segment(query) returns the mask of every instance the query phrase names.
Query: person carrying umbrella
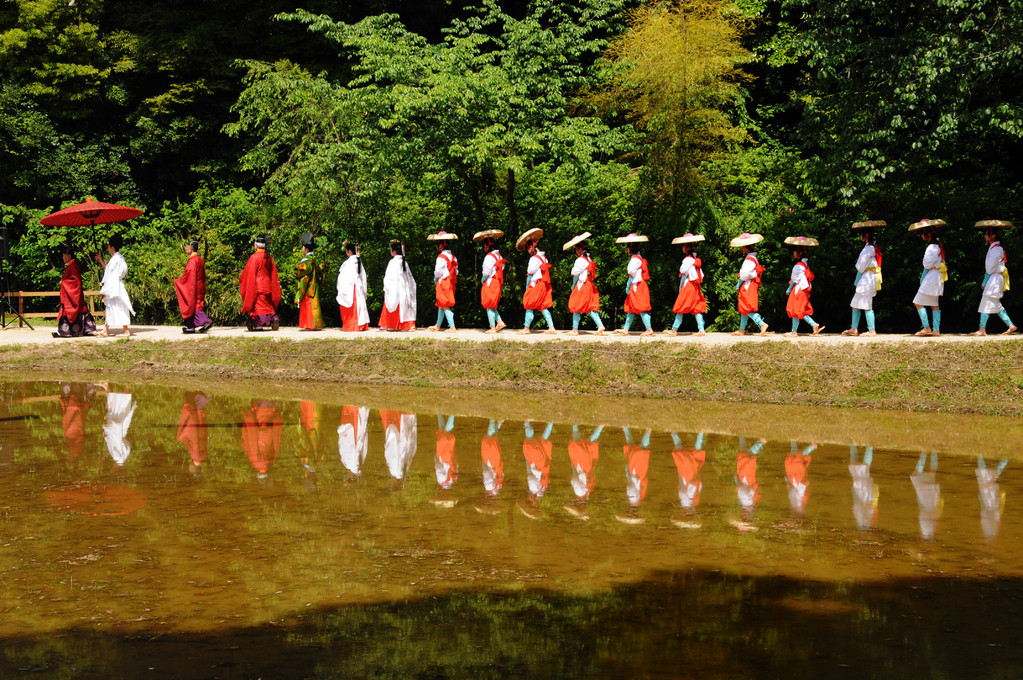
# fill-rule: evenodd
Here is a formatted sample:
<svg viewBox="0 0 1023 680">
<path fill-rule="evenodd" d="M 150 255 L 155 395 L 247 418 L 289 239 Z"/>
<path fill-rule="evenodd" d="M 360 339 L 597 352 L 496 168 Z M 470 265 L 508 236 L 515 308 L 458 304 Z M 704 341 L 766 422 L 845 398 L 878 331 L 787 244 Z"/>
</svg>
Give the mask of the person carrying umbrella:
<svg viewBox="0 0 1023 680">
<path fill-rule="evenodd" d="M 539 228 L 532 228 L 523 233 L 516 242 L 516 250 L 521 251 L 526 250 L 530 256 L 527 267 L 527 278 L 526 287 L 523 297 L 523 306 L 525 310 L 523 329 L 519 333 L 528 335 L 536 311 L 539 310 L 547 323 L 547 333 L 555 333 L 553 320 L 550 310 L 553 305 L 552 288 L 549 271 L 552 265 L 546 257 L 544 252 L 539 250 L 538 241 L 543 235 L 543 230 Z"/>
<path fill-rule="evenodd" d="M 744 233 L 730 241 L 730 247 L 741 247 L 744 258 L 741 268 L 737 275 L 738 281 L 736 288 L 738 292 L 738 311 L 740 315 L 740 328 L 731 335 L 745 335 L 748 320 L 752 319 L 759 327 L 761 335 L 766 335 L 768 331 L 768 325 L 758 312 L 759 306 L 759 289 L 764 268 L 759 262 L 752 246 L 764 240 L 761 234 Z"/>
<path fill-rule="evenodd" d="M 198 253 L 198 241 L 192 240 L 185 245 L 185 251 L 187 258 L 184 272 L 180 278 L 174 280 L 174 286 L 183 322 L 183 333 L 204 333 L 213 326 L 213 322 L 204 312 L 206 285 L 205 263 Z"/>
<path fill-rule="evenodd" d="M 105 262 L 102 256 L 98 251 L 95 255 L 95 259 L 104 269 L 100 291 L 103 298 L 105 309 L 105 321 L 103 330 L 94 334 L 99 337 L 108 337 L 110 326 L 119 326 L 123 328 L 123 333 L 116 337 L 128 337 L 132 335 L 129 329 L 131 318 L 135 313 L 130 298 L 124 285 L 124 279 L 128 270 L 126 262 L 123 256 L 119 251 L 123 244 L 123 238 L 116 234 L 110 237 L 108 244 L 109 260 Z"/>
<path fill-rule="evenodd" d="M 65 246 L 62 256 L 65 266 L 60 285 L 60 311 L 58 321 L 58 331 L 53 333 L 53 337 L 80 337 L 86 335 L 93 335 L 96 331 L 96 324 L 86 305 L 81 270 L 69 246 Z"/>
<path fill-rule="evenodd" d="M 577 258 L 571 271 L 573 278 L 572 290 L 568 302 L 568 308 L 572 315 L 572 329 L 567 333 L 577 335 L 582 314 L 588 314 L 595 324 L 597 335 L 604 334 L 605 326 L 598 313 L 600 306 L 599 294 L 594 282 L 596 275 L 596 265 L 589 251 L 587 240 L 591 237 L 591 233 L 587 231 L 576 236 L 563 245 L 563 250 L 574 248 Z"/>
<path fill-rule="evenodd" d="M 673 306 L 673 311 L 675 315 L 671 328 L 664 331 L 667 335 L 676 336 L 685 314 L 693 314 L 697 325 L 697 336 L 706 336 L 703 314 L 707 311 L 706 299 L 702 291 L 703 276 L 702 267 L 702 261 L 697 253 L 695 244 L 705 240 L 704 236 L 687 233 L 682 236 L 672 240 L 672 244 L 681 244 L 685 257 L 680 267 L 680 285 L 676 300 Z"/>
<path fill-rule="evenodd" d="M 948 279 L 944 248 L 938 237 L 936 229 L 946 224 L 940 219 L 925 219 L 910 225 L 909 231 L 918 231 L 923 241 L 928 243 L 922 261 L 923 273 L 921 274 L 919 288 L 913 300 L 913 304 L 921 320 L 922 327 L 915 335 L 925 337 L 940 336 L 940 298 L 944 290 L 944 282 Z M 927 307 L 932 309 L 933 323 L 928 322 Z"/>
<path fill-rule="evenodd" d="M 249 258 L 239 278 L 240 290 L 243 303 L 241 314 L 248 314 L 247 329 L 251 331 L 268 326 L 274 331 L 278 330 L 280 321 L 276 311 L 282 296 L 277 269 L 273 258 L 266 252 L 267 238 L 265 234 L 260 234 L 254 242 L 255 252 Z"/>
</svg>

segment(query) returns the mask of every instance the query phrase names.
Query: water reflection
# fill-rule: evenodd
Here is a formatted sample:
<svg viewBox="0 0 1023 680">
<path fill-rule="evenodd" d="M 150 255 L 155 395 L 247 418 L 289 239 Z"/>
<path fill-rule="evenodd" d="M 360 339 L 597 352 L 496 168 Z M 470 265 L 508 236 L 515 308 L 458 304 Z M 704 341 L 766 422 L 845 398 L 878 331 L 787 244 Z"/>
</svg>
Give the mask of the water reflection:
<svg viewBox="0 0 1023 680">
<path fill-rule="evenodd" d="M 116 392 L 107 392 L 107 408 L 103 426 L 104 439 L 110 456 L 118 467 L 123 467 L 131 453 L 131 445 L 127 438 L 136 404 L 130 393 Z"/>
<path fill-rule="evenodd" d="M 269 483 L 270 468 L 277 462 L 283 430 L 283 420 L 276 402 L 262 399 L 253 399 L 248 409 L 243 412 L 243 423 L 241 435 L 242 446 L 252 467 L 256 472 L 258 481 Z"/>
<path fill-rule="evenodd" d="M 458 478 L 458 461 L 456 451 L 456 439 L 453 432 L 455 421 L 454 416 L 448 416 L 446 420 L 443 415 L 437 414 L 437 421 L 435 465 L 435 473 L 438 489 L 438 495 L 432 500 L 437 507 L 451 508 L 457 503 L 457 499 L 446 493 L 451 490 Z"/>
<path fill-rule="evenodd" d="M 867 530 L 876 527 L 879 492 L 879 488 L 871 476 L 870 469 L 873 458 L 873 446 L 865 446 L 862 462 L 858 457 L 858 449 L 856 445 L 850 445 L 848 470 L 853 480 L 853 513 L 858 529 Z"/>
<path fill-rule="evenodd" d="M 504 483 L 504 471 L 501 445 L 498 436 L 503 422 L 490 419 L 488 425 L 486 434 L 481 441 L 482 479 L 485 493 L 487 497 L 496 498 L 499 494 Z"/>
<path fill-rule="evenodd" d="M 1008 459 L 1002 458 L 994 469 L 988 468 L 982 455 L 977 457 L 976 475 L 981 507 L 980 513 L 982 532 L 987 539 L 994 539 L 998 534 L 1006 495 L 1001 491 L 998 482 L 999 477 L 1008 464 Z"/>
<path fill-rule="evenodd" d="M 740 435 L 738 442 L 738 449 L 734 479 L 736 493 L 741 509 L 741 519 L 734 521 L 732 525 L 741 530 L 748 530 L 753 528 L 752 523 L 756 506 L 760 499 L 759 484 L 757 478 L 757 456 L 768 440 L 762 438 L 751 447 L 747 447 L 746 439 Z"/>
<path fill-rule="evenodd" d="M 639 513 L 639 506 L 646 499 L 650 456 L 650 446 L 651 430 L 646 430 L 642 436 L 639 443 L 635 443 L 630 429 L 626 426 L 623 430 L 625 441 L 623 448 L 625 462 L 626 482 L 626 491 L 629 507 L 627 511 L 616 516 L 618 520 L 627 523 L 641 523 L 645 520 Z"/>
<path fill-rule="evenodd" d="M 370 408 L 350 405 L 345 405 L 342 409 L 340 424 L 337 431 L 338 437 L 338 448 L 341 461 L 352 478 L 358 478 L 361 474 L 363 465 L 368 453 L 368 425 Z"/>
<path fill-rule="evenodd" d="M 565 506 L 566 511 L 581 519 L 589 519 L 586 508 L 596 483 L 595 469 L 599 456 L 599 439 L 603 430 L 603 426 L 598 426 L 593 429 L 589 437 L 583 437 L 579 425 L 572 425 L 572 438 L 568 445 L 569 460 L 571 464 L 571 485 L 575 498 L 573 502 Z"/>
<path fill-rule="evenodd" d="M 931 452 L 930 457 L 930 466 L 927 470 L 928 457 L 926 453 L 921 453 L 914 471 L 911 475 L 911 480 L 917 495 L 920 534 L 925 539 L 933 539 L 942 510 L 942 502 L 940 485 L 937 480 L 938 456 L 937 452 Z"/>
<path fill-rule="evenodd" d="M 197 476 L 201 473 L 201 466 L 206 462 L 208 455 L 208 435 L 206 413 L 206 406 L 212 399 L 201 392 L 187 392 L 184 398 L 176 438 L 187 448 L 190 460 L 189 472 Z"/>
<path fill-rule="evenodd" d="M 380 413 L 384 431 L 384 452 L 388 468 L 397 488 L 402 486 L 417 449 L 418 434 L 417 429 L 417 418 L 416 414 L 381 409 Z"/>
<path fill-rule="evenodd" d="M 63 432 L 67 443 L 69 460 L 74 461 L 81 455 L 85 448 L 86 434 L 86 420 L 97 389 L 96 385 L 91 383 L 61 383 L 59 401 L 62 410 Z"/>
<path fill-rule="evenodd" d="M 702 489 L 702 482 L 700 478 L 701 470 L 706 460 L 706 453 L 703 449 L 704 433 L 697 433 L 693 448 L 689 449 L 683 448 L 682 438 L 676 433 L 670 433 L 674 447 L 672 454 L 678 477 L 678 493 L 679 503 L 683 513 L 683 517 L 672 520 L 674 524 L 682 528 L 698 529 L 702 526 L 696 517 L 696 510 L 700 502 L 700 493 Z"/>
<path fill-rule="evenodd" d="M 518 506 L 526 516 L 537 520 L 541 515 L 540 500 L 546 495 L 550 479 L 550 471 L 553 448 L 550 438 L 554 428 L 553 422 L 547 423 L 542 434 L 537 437 L 531 422 L 527 421 L 524 425 L 524 436 L 522 448 L 526 464 L 528 495 Z"/>
<path fill-rule="evenodd" d="M 797 442 L 793 439 L 790 443 L 790 451 L 785 460 L 785 479 L 788 490 L 789 503 L 793 513 L 801 516 L 805 510 L 806 503 L 810 493 L 809 484 L 809 466 L 811 462 L 811 454 L 816 448 L 816 444 L 809 444 L 803 450 L 799 451 Z"/>
<path fill-rule="evenodd" d="M 322 405 L 316 402 L 302 399 L 299 403 L 298 440 L 296 447 L 303 472 L 303 484 L 307 491 L 314 491 L 316 487 L 316 471 L 322 460 L 321 434 Z"/>
</svg>

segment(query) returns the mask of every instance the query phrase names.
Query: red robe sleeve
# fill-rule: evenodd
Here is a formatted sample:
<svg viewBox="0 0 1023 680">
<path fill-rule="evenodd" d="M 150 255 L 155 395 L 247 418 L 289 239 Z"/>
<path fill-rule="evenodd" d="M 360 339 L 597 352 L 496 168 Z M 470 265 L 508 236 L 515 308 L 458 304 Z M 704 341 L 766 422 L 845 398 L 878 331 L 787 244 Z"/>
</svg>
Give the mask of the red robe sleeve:
<svg viewBox="0 0 1023 680">
<path fill-rule="evenodd" d="M 271 259 L 268 254 L 270 272 L 271 286 L 271 296 L 274 308 L 278 308 L 282 299 L 282 292 L 277 271 L 276 264 L 272 258 Z"/>
<path fill-rule="evenodd" d="M 196 277 L 197 257 L 190 257 L 187 262 L 183 275 L 179 278 L 174 280 L 174 285 L 182 318 L 187 319 L 193 316 L 196 311 L 197 294 Z"/>
<path fill-rule="evenodd" d="M 239 278 L 240 290 L 242 301 L 242 307 L 241 312 L 246 313 L 251 312 L 255 304 L 257 295 L 256 272 L 256 261 L 257 254 L 253 254 L 248 260 Z"/>
<path fill-rule="evenodd" d="M 84 299 L 80 269 L 76 261 L 72 260 L 65 267 L 60 286 L 61 315 L 67 318 L 69 323 L 75 322 L 79 314 L 85 311 Z"/>
</svg>

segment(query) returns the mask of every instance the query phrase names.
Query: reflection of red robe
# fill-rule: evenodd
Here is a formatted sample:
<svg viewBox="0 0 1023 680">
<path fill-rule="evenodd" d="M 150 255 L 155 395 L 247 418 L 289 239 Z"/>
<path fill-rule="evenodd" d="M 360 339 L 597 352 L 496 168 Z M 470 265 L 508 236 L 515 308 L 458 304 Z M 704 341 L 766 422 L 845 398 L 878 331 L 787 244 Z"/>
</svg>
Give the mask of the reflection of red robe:
<svg viewBox="0 0 1023 680">
<path fill-rule="evenodd" d="M 811 456 L 808 455 L 804 456 L 798 453 L 786 455 L 785 462 L 786 477 L 790 487 L 795 488 L 799 485 L 802 485 L 803 489 L 801 500 L 804 505 L 809 496 L 809 487 L 808 468 L 811 462 Z"/>
<path fill-rule="evenodd" d="M 630 481 L 638 480 L 639 484 L 639 497 L 636 501 L 641 501 L 645 499 L 648 482 L 647 476 L 649 463 L 650 450 L 639 445 L 626 444 L 623 448 L 627 471 Z"/>
<path fill-rule="evenodd" d="M 753 503 L 758 502 L 760 498 L 759 487 L 756 476 L 757 461 L 757 457 L 745 451 L 739 451 L 737 459 L 736 474 L 741 486 L 749 487 L 753 492 Z"/>
<path fill-rule="evenodd" d="M 208 436 L 205 409 L 197 407 L 194 399 L 186 398 L 182 408 L 176 439 L 186 446 L 193 463 L 198 466 L 206 461 L 208 453 Z"/>
<path fill-rule="evenodd" d="M 203 259 L 196 253 L 192 253 L 187 262 L 183 275 L 173 281 L 182 318 L 188 319 L 195 315 L 196 311 L 204 311 L 204 305 L 206 286 L 205 264 Z"/>
<path fill-rule="evenodd" d="M 279 282 L 277 269 L 273 259 L 265 250 L 259 250 L 250 257 L 239 278 L 240 290 L 243 303 L 241 312 L 254 315 L 275 314 L 281 300 L 282 294 Z"/>
<path fill-rule="evenodd" d="M 253 467 L 261 474 L 265 474 L 276 460 L 279 451 L 283 427 L 283 420 L 276 406 L 272 402 L 256 401 L 243 415 L 242 440 L 243 447 Z"/>
<path fill-rule="evenodd" d="M 691 484 L 695 486 L 695 492 L 693 496 L 693 506 L 699 505 L 700 495 L 702 488 L 702 483 L 700 479 L 700 473 L 705 460 L 705 450 L 674 450 L 672 454 L 679 478 L 679 487 L 680 491 L 684 490 Z"/>
<path fill-rule="evenodd" d="M 439 464 L 437 478 L 438 484 L 441 488 L 448 489 L 457 481 L 458 463 L 455 451 L 456 437 L 450 432 L 443 430 L 437 430 L 436 459 Z M 446 476 L 441 479 L 441 471 L 445 472 Z"/>
<path fill-rule="evenodd" d="M 87 311 L 84 295 L 80 268 L 75 260 L 71 260 L 65 266 L 60 285 L 60 315 L 65 317 L 69 323 L 74 323 L 79 315 Z"/>
<path fill-rule="evenodd" d="M 63 431 L 68 442 L 71 458 L 77 458 L 84 449 L 85 439 L 85 427 L 86 417 L 90 407 L 90 402 L 82 400 L 76 395 L 72 393 L 65 397 L 61 397 L 60 401 L 63 411 Z"/>
<path fill-rule="evenodd" d="M 486 488 L 487 482 L 487 472 L 488 468 L 492 473 L 492 486 L 486 490 L 496 495 L 503 485 L 503 467 L 501 447 L 498 438 L 494 436 L 484 436 L 481 443 L 481 456 L 484 466 L 484 483 Z"/>
<path fill-rule="evenodd" d="M 523 453 L 530 469 L 539 471 L 538 488 L 529 490 L 537 495 L 542 495 L 546 492 L 549 482 L 550 467 L 552 456 L 552 443 L 536 435 L 533 439 L 527 439 L 523 441 Z"/>
<path fill-rule="evenodd" d="M 595 475 L 593 470 L 599 457 L 599 443 L 588 439 L 569 441 L 568 450 L 573 471 L 580 470 L 585 476 L 587 484 L 587 494 L 591 494 L 595 486 Z"/>
</svg>

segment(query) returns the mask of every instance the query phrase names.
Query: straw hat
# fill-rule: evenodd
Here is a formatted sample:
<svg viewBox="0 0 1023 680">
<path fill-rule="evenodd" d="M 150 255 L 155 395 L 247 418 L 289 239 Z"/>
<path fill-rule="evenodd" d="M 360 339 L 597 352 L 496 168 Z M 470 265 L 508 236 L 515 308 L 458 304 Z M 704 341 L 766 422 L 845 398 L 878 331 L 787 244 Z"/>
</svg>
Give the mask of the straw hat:
<svg viewBox="0 0 1023 680">
<path fill-rule="evenodd" d="M 639 235 L 635 233 L 631 233 L 626 236 L 617 238 L 615 243 L 632 243 L 647 242 L 649 241 L 648 237 L 643 235 Z"/>
<path fill-rule="evenodd" d="M 756 244 L 764 240 L 762 235 L 758 234 L 743 233 L 743 234 L 730 240 L 730 247 L 741 247 Z"/>
<path fill-rule="evenodd" d="M 691 233 L 686 233 L 685 235 L 676 238 L 672 240 L 671 244 L 680 244 L 700 242 L 705 240 L 705 237 L 702 235 L 695 235 Z"/>
<path fill-rule="evenodd" d="M 528 230 L 520 236 L 516 242 L 516 249 L 520 251 L 524 250 L 526 248 L 526 244 L 530 241 L 538 241 L 543 235 L 543 230 L 539 228 L 533 228 Z"/>
<path fill-rule="evenodd" d="M 942 220 L 938 219 L 925 219 L 909 225 L 908 231 L 917 231 L 929 227 L 933 228 L 945 226 L 946 223 Z"/>
<path fill-rule="evenodd" d="M 487 238 L 495 239 L 504 236 L 504 231 L 497 229 L 489 229 L 481 231 L 475 233 L 472 239 L 475 242 L 479 242 Z"/>
<path fill-rule="evenodd" d="M 457 234 L 441 231 L 435 234 L 431 234 L 427 236 L 427 241 L 444 241 L 457 240 L 458 237 Z"/>
<path fill-rule="evenodd" d="M 785 238 L 784 242 L 789 245 L 805 247 L 814 246 L 818 246 L 819 244 L 818 240 L 811 237 L 800 236 L 790 237 L 792 236 Z"/>
<path fill-rule="evenodd" d="M 1000 228 L 1009 228 L 1013 226 L 1012 222 L 1000 220 L 984 220 L 976 222 L 974 226 L 977 228 L 987 229 Z"/>
<path fill-rule="evenodd" d="M 574 237 L 563 245 L 563 250 L 568 250 L 579 243 L 583 242 L 590 238 L 593 235 L 588 231 L 587 231 Z"/>
<path fill-rule="evenodd" d="M 853 223 L 851 227 L 853 229 L 874 229 L 887 226 L 886 222 L 882 220 L 869 220 Z"/>
</svg>

